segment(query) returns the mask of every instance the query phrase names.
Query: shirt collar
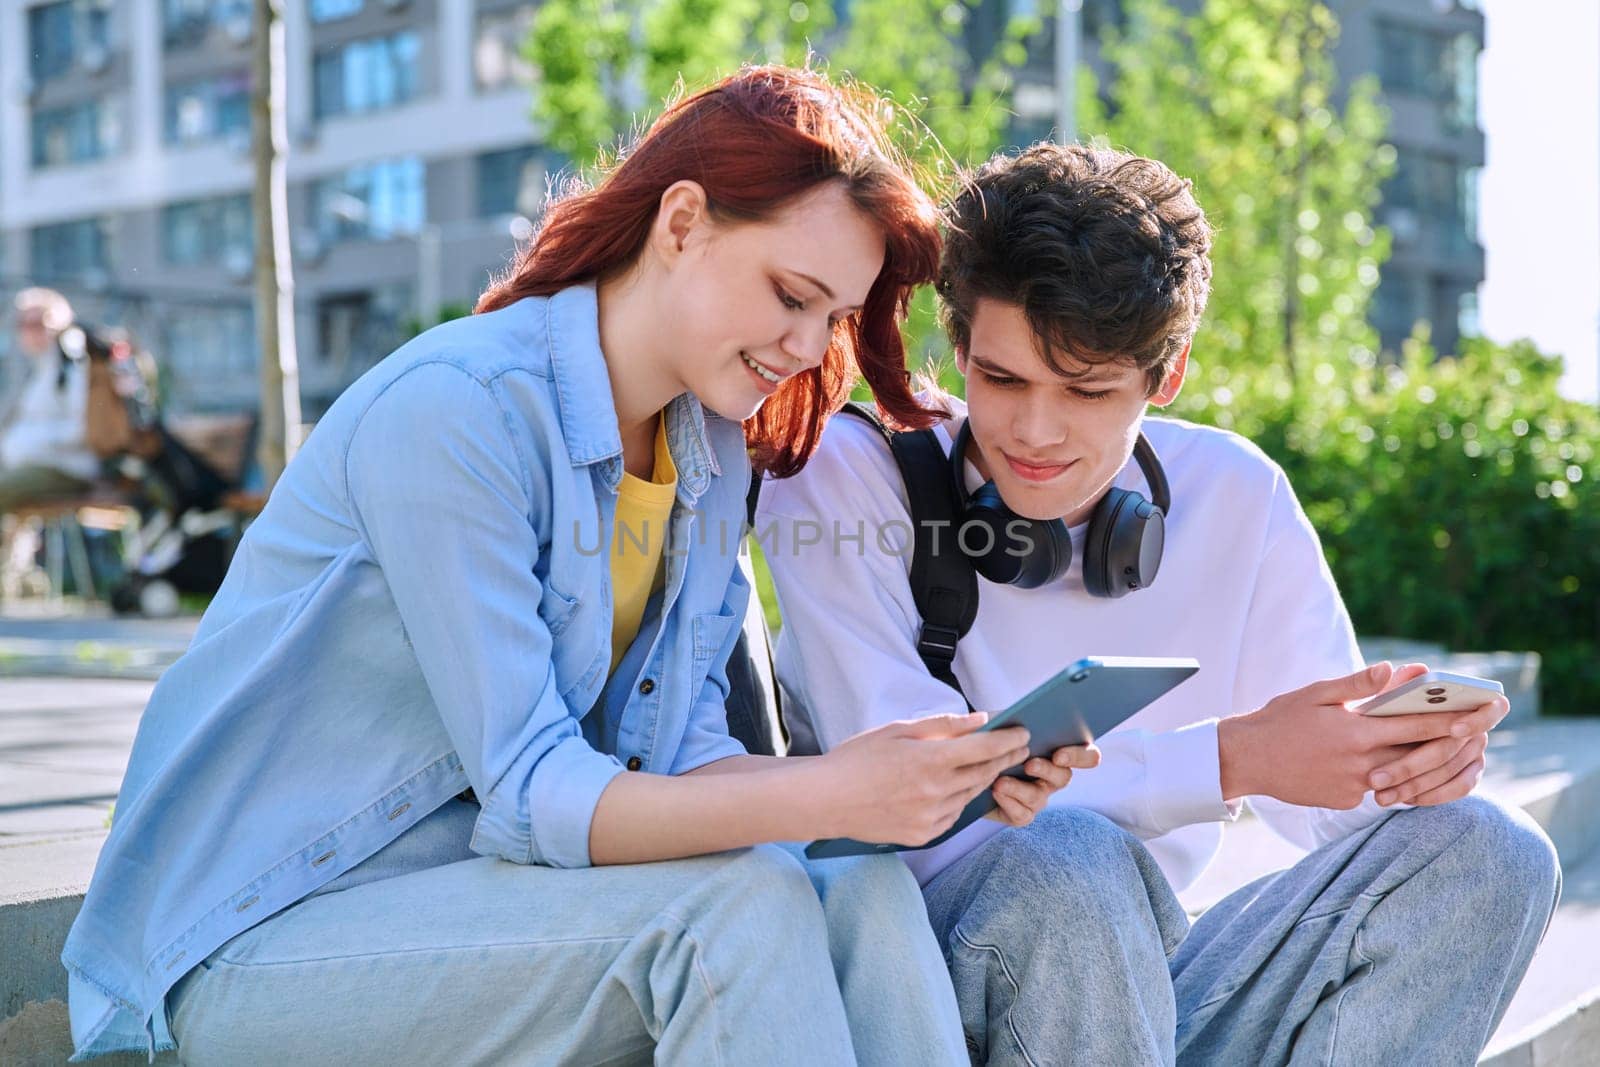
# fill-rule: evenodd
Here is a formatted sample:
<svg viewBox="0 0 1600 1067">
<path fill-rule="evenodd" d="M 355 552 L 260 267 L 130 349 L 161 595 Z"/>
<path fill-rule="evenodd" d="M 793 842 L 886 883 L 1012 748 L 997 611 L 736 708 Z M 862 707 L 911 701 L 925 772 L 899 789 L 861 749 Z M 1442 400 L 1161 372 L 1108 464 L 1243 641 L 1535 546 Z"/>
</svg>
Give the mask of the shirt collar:
<svg viewBox="0 0 1600 1067">
<path fill-rule="evenodd" d="M 613 489 L 620 482 L 622 447 L 613 398 L 599 336 L 597 292 L 592 283 L 568 287 L 552 295 L 547 302 L 548 338 L 552 377 L 555 384 L 564 440 L 574 467 L 606 462 L 605 479 Z M 695 396 L 685 393 L 671 400 L 664 412 L 669 450 L 679 471 L 679 492 L 692 502 L 706 490 L 711 476 L 722 473 L 707 438 L 705 410 Z"/>
</svg>

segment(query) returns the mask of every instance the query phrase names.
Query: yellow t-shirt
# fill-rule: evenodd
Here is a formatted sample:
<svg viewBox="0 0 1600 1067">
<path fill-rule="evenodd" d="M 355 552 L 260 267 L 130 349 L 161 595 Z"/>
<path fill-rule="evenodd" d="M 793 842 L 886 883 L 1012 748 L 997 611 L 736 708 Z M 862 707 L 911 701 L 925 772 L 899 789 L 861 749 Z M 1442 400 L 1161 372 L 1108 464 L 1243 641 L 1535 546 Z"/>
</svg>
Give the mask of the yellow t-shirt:
<svg viewBox="0 0 1600 1067">
<path fill-rule="evenodd" d="M 611 556 L 611 572 L 613 593 L 612 654 L 610 668 L 613 672 L 637 635 L 647 601 L 664 583 L 663 555 L 677 483 L 677 471 L 668 449 L 664 418 L 657 427 L 653 476 L 649 482 L 624 472 L 619 489 Z"/>
</svg>

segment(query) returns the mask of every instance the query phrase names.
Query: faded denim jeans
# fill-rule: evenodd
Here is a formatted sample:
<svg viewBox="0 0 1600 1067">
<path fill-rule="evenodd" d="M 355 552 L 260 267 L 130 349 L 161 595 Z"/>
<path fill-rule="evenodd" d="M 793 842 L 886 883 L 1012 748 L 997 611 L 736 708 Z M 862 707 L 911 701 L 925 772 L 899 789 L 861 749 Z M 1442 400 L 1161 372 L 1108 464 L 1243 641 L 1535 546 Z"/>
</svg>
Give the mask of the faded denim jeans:
<svg viewBox="0 0 1600 1067">
<path fill-rule="evenodd" d="M 1549 840 L 1523 813 L 1471 796 L 1447 805 L 1396 811 L 1372 826 L 1322 847 L 1288 870 L 1262 877 L 1209 909 L 1192 925 L 1144 844 L 1106 819 L 1085 809 L 1049 808 L 1028 828 L 1005 830 L 947 869 L 924 888 L 925 901 L 953 977 L 972 1061 L 990 1064 L 1282 1064 L 1475 1063 L 1514 994 L 1553 913 L 1560 886 L 1559 864 Z"/>
<path fill-rule="evenodd" d="M 807 862 L 789 848 L 771 845 L 672 862 L 575 869 L 522 865 L 472 854 L 466 847 L 477 808 L 454 800 L 377 854 L 309 897 L 224 944 L 174 988 L 167 1001 L 182 1060 L 198 1064 L 597 1064 L 650 1063 L 739 1065 L 961 1063 L 966 1060 L 950 985 L 909 871 L 894 857 Z"/>
</svg>

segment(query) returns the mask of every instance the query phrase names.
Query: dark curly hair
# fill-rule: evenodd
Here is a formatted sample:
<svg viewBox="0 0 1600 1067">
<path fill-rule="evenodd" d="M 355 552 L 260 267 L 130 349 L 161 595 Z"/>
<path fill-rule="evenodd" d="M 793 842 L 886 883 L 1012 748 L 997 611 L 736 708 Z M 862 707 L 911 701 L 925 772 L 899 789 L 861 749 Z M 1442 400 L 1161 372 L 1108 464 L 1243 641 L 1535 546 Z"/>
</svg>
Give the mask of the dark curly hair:
<svg viewBox="0 0 1600 1067">
<path fill-rule="evenodd" d="M 1117 362 L 1136 366 L 1146 373 L 1149 393 L 1155 392 L 1197 328 L 1209 293 L 1211 229 L 1187 181 L 1158 161 L 1108 149 L 1039 143 L 1013 156 L 995 157 L 970 176 L 946 212 L 947 233 L 937 282 L 943 324 L 954 346 L 966 351 L 976 302 L 985 297 L 1019 306 L 1026 315 L 1048 367 L 1069 378 L 1075 371 L 1061 356 L 1082 364 Z"/>
</svg>

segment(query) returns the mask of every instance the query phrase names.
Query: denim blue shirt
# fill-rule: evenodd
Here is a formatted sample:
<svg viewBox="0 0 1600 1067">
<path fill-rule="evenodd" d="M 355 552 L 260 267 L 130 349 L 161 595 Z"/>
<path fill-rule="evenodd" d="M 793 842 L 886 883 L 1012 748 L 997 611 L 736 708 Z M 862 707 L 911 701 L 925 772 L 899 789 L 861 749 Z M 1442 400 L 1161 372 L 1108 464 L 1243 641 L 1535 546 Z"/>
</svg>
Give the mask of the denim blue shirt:
<svg viewBox="0 0 1600 1067">
<path fill-rule="evenodd" d="M 65 948 L 73 1039 L 80 1057 L 123 1048 L 171 1048 L 163 998 L 180 977 L 226 941 L 359 863 L 469 785 L 481 803 L 471 849 L 521 864 L 587 866 L 590 822 L 601 791 L 626 766 L 673 775 L 743 751 L 725 726 L 726 666 L 750 593 L 736 565 L 749 467 L 740 425 L 705 414 L 687 393 L 666 408 L 668 444 L 681 476 L 670 522 L 665 588 L 651 599 L 637 639 L 610 678 L 610 529 L 623 468 L 620 436 L 599 338 L 595 290 L 585 285 L 437 327 L 407 344 L 346 390 L 309 437 L 248 533 L 187 654 L 163 675 L 142 718 L 108 840 Z"/>
</svg>

